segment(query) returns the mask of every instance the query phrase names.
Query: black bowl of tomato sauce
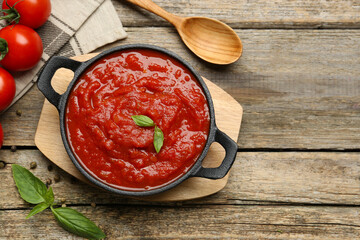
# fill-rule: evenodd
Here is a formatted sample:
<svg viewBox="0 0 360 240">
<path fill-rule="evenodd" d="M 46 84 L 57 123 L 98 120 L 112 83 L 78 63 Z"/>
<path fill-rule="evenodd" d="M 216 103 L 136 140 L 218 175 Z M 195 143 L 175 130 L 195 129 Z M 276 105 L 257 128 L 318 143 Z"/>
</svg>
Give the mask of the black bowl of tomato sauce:
<svg viewBox="0 0 360 240">
<path fill-rule="evenodd" d="M 237 152 L 237 143 L 216 127 L 214 109 L 209 91 L 199 74 L 186 62 L 175 54 L 165 49 L 153 45 L 138 44 L 120 46 L 103 52 L 86 62 L 80 62 L 63 57 L 52 57 L 44 67 L 38 79 L 38 87 L 45 96 L 59 111 L 61 136 L 66 150 L 71 160 L 83 175 L 96 185 L 109 191 L 128 196 L 144 196 L 159 193 L 174 187 L 190 177 L 200 177 L 212 179 L 223 178 L 231 168 Z M 51 80 L 56 71 L 62 67 L 74 71 L 74 76 L 65 93 L 60 95 L 51 87 Z M 226 153 L 221 165 L 216 168 L 203 168 L 202 163 L 213 141 L 222 145 Z M 134 121 L 134 116 L 148 117 L 154 124 L 144 126 Z M 159 139 L 159 128 L 161 131 L 162 145 L 155 144 Z"/>
</svg>

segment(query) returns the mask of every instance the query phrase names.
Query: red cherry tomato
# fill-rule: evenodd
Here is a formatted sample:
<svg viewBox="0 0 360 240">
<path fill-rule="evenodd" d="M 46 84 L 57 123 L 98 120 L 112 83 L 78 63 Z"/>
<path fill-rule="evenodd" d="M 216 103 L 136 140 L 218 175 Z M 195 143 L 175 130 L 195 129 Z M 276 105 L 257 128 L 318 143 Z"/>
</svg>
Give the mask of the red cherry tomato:
<svg viewBox="0 0 360 240">
<path fill-rule="evenodd" d="M 1 124 L 0 125 L 0 149 L 2 147 L 3 141 L 3 130 Z"/>
<path fill-rule="evenodd" d="M 16 86 L 14 78 L 8 72 L 2 68 L 0 68 L 0 112 L 8 107 L 11 103 L 15 95 L 16 90 Z"/>
<path fill-rule="evenodd" d="M 43 46 L 42 41 L 39 35 L 32 29 L 28 27 L 21 25 L 12 25 L 4 28 L 0 30 L 0 48 L 1 54 L 6 53 L 4 58 L 0 62 L 1 65 L 8 70 L 13 71 L 23 71 L 28 70 L 32 68 L 40 61 L 43 51 Z M 3 45 L 7 46 L 7 50 Z"/>
<path fill-rule="evenodd" d="M 35 29 L 39 27 L 45 23 L 50 15 L 51 11 L 51 4 L 50 0 L 3 0 L 2 7 L 3 11 L 6 16 L 2 19 L 7 19 L 11 24 L 18 23 L 29 27 Z"/>
</svg>

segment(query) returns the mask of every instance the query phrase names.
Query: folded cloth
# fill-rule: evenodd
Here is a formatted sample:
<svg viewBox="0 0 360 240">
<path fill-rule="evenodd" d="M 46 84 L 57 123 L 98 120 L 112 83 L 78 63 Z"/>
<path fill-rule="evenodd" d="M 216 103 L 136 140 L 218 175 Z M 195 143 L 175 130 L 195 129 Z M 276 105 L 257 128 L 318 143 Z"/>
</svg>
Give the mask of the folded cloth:
<svg viewBox="0 0 360 240">
<path fill-rule="evenodd" d="M 16 92 L 15 97 L 11 105 L 18 100 L 36 83 L 39 71 L 48 59 L 54 55 L 60 55 L 69 57 L 88 53 L 103 45 L 125 38 L 127 35 L 123 28 L 122 24 L 110 0 L 52 0 L 52 12 L 47 22 L 37 30 L 43 42 L 44 51 L 41 60 L 37 66 L 30 70 L 23 72 L 11 72 L 15 79 L 16 83 Z M 6 24 L 3 20 L 0 24 L 2 27 Z"/>
</svg>

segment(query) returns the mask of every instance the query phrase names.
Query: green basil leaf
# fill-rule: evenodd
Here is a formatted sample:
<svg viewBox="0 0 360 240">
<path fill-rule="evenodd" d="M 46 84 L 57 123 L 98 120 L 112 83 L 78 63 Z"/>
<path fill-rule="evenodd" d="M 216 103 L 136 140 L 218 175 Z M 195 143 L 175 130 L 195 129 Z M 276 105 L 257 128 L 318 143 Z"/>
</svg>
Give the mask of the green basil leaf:
<svg viewBox="0 0 360 240">
<path fill-rule="evenodd" d="M 134 120 L 135 124 L 141 127 L 151 127 L 155 125 L 152 119 L 144 115 L 133 115 L 132 118 Z"/>
<path fill-rule="evenodd" d="M 50 186 L 46 193 L 44 197 L 45 199 L 45 201 L 48 205 L 49 206 L 53 204 L 54 200 L 54 194 L 51 186 Z"/>
<path fill-rule="evenodd" d="M 103 231 L 99 228 L 90 220 L 77 211 L 70 208 L 64 207 L 57 208 L 55 209 L 51 207 L 51 209 L 56 219 L 60 225 L 62 227 L 66 230 L 72 233 L 85 238 L 92 239 L 102 239 L 106 237 Z"/>
<path fill-rule="evenodd" d="M 27 216 L 26 219 L 27 219 L 36 214 L 43 211 L 43 210 L 47 209 L 50 205 L 48 203 L 44 202 L 42 203 L 41 203 L 35 206 L 30 212 Z"/>
<path fill-rule="evenodd" d="M 23 167 L 15 164 L 12 164 L 12 168 L 13 176 L 14 179 L 19 192 L 22 198 L 26 201 L 30 203 L 35 204 L 41 203 L 45 201 L 45 197 L 47 190 L 46 185 L 39 179 L 33 175 L 30 171 Z"/>
<path fill-rule="evenodd" d="M 154 132 L 154 141 L 153 141 L 156 152 L 159 153 L 163 145 L 164 137 L 162 130 L 156 126 L 155 125 Z"/>
</svg>

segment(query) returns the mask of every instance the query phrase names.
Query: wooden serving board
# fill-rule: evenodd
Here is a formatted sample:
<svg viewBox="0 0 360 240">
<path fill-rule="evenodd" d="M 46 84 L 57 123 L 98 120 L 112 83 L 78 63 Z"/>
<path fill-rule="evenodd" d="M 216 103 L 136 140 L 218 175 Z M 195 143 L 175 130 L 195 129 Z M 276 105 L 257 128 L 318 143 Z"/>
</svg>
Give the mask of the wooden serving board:
<svg viewBox="0 0 360 240">
<path fill-rule="evenodd" d="M 35 136 L 35 143 L 39 150 L 51 161 L 66 172 L 87 183 L 91 184 L 76 168 L 68 156 L 63 144 L 60 133 L 59 115 L 57 109 L 45 99 L 37 129 Z M 227 134 L 235 141 L 237 141 L 241 123 L 243 110 L 239 103 L 223 90 L 208 80 L 204 79 L 210 91 L 214 104 L 216 121 L 218 128 Z M 224 188 L 228 180 L 229 174 L 222 179 L 214 180 L 196 177 L 190 178 L 174 188 L 162 193 L 145 197 L 141 197 L 141 199 L 151 201 L 181 201 L 199 198 L 213 194 Z M 203 167 L 216 167 L 220 165 L 226 153 L 219 143 L 213 143 L 210 148 L 207 156 L 203 162 Z M 65 92 L 68 85 L 73 77 L 73 73 L 69 70 L 61 68 L 57 71 L 52 80 L 52 85 L 57 92 L 61 94 Z M 96 54 L 85 55 L 74 57 L 75 60 L 81 61 L 85 61 L 95 56 Z"/>
</svg>

